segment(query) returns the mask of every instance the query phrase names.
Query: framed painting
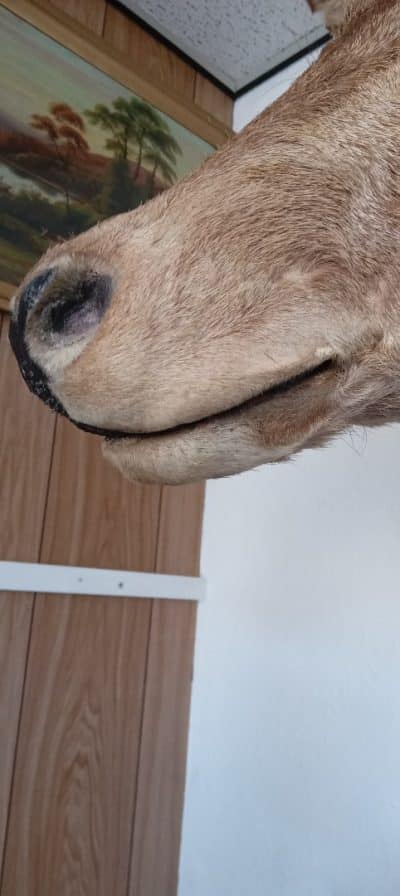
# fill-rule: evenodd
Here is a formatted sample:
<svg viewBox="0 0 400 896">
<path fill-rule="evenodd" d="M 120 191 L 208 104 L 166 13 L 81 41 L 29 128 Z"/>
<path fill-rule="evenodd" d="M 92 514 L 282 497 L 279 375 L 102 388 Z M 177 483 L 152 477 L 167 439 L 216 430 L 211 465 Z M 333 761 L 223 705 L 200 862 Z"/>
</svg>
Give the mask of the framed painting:
<svg viewBox="0 0 400 896">
<path fill-rule="evenodd" d="M 69 25 L 65 17 L 27 0 L 0 0 L 0 307 L 7 310 L 9 301 L 25 274 L 50 244 L 81 232 L 104 218 L 136 207 L 165 189 L 198 165 L 226 140 L 230 132 L 211 117 L 156 84 L 143 79 L 132 67 L 132 61 L 114 52 L 79 26 Z"/>
</svg>

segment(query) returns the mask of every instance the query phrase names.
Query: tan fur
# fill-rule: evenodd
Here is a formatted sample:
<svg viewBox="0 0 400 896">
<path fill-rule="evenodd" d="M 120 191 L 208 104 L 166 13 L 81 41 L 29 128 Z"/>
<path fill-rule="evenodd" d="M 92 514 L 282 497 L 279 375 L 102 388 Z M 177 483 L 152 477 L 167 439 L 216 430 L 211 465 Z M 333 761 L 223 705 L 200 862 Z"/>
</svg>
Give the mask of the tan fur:
<svg viewBox="0 0 400 896">
<path fill-rule="evenodd" d="M 400 417 L 400 0 L 355 0 L 342 6 L 342 35 L 325 49 L 319 61 L 279 100 L 198 171 L 137 211 L 116 217 L 46 254 L 33 273 L 59 263 L 65 278 L 68 267 L 108 272 L 113 278 L 112 303 L 94 334 L 73 349 L 43 344 L 34 313 L 26 331 L 32 357 L 49 373 L 52 389 L 74 419 L 104 427 L 148 435 L 106 443 L 105 455 L 132 479 L 178 482 L 233 473 L 265 462 L 283 459 L 307 446 L 319 445 L 352 424 L 377 425 Z M 315 365 L 332 358 L 335 365 L 309 380 L 238 411 L 230 408 Z M 188 424 L 172 434 L 161 431 Z"/>
<path fill-rule="evenodd" d="M 311 4 L 313 10 L 323 12 L 327 28 L 335 34 L 337 34 L 344 30 L 358 16 L 366 12 L 377 0 L 314 0 Z"/>
</svg>

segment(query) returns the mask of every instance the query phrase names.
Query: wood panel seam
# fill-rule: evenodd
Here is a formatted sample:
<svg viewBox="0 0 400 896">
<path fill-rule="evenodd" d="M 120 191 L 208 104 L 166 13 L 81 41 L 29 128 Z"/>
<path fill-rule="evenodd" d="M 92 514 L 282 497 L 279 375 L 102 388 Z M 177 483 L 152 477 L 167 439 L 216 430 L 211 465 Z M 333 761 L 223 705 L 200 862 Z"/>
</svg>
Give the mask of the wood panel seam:
<svg viewBox="0 0 400 896">
<path fill-rule="evenodd" d="M 101 29 L 99 33 L 100 36 L 103 40 L 105 37 L 105 33 L 106 17 L 108 8 L 108 4 L 107 0 L 105 0 L 104 7 L 104 9 L 102 19 Z"/>
<path fill-rule="evenodd" d="M 131 829 L 129 861 L 128 871 L 126 896 L 130 895 L 135 835 L 135 830 L 136 814 L 138 799 L 141 762 L 146 702 L 146 692 L 148 677 L 152 627 L 155 601 L 152 600 L 149 618 L 146 652 L 144 675 L 139 739 L 138 754 L 138 759 L 136 771 Z M 164 486 L 161 486 L 159 495 L 157 527 L 153 565 L 153 571 L 157 570 L 160 531 L 161 527 L 162 507 Z"/>
<path fill-rule="evenodd" d="M 0 895 L 2 892 L 6 861 L 9 831 L 16 773 L 19 741 L 22 722 L 25 692 L 27 682 L 30 651 L 33 629 L 35 607 L 36 593 L 33 597 L 31 612 L 27 645 L 26 650 L 23 680 L 18 717 L 18 722 L 16 731 L 14 752 L 10 785 L 7 812 L 2 859 L 0 873 Z"/>
<path fill-rule="evenodd" d="M 148 678 L 150 654 L 152 625 L 155 601 L 152 599 L 149 617 L 148 628 L 144 674 L 141 711 L 138 756 L 135 779 L 132 822 L 131 826 L 130 845 L 129 860 L 127 882 L 126 896 L 130 895 L 132 873 L 136 823 L 136 815 L 138 800 L 139 787 L 143 741 L 144 727 L 146 704 L 146 693 Z"/>
<path fill-rule="evenodd" d="M 42 523 L 38 554 L 39 563 L 42 559 L 42 553 L 45 530 L 49 498 L 53 467 L 55 446 L 56 432 L 58 420 L 55 417 L 54 421 L 51 445 L 50 460 L 48 472 L 48 476 L 44 506 Z"/>
</svg>

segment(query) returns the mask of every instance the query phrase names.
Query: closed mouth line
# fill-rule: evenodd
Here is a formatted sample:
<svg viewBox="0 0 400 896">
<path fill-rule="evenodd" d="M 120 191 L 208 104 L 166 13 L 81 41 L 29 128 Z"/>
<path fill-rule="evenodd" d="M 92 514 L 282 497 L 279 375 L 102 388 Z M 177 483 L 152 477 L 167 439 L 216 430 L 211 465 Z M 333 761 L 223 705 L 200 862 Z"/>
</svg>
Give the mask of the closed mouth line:
<svg viewBox="0 0 400 896">
<path fill-rule="evenodd" d="M 306 383 L 320 375 L 332 370 L 337 366 L 335 359 L 331 358 L 324 361 L 276 384 L 264 390 L 258 394 L 238 404 L 219 412 L 211 414 L 188 423 L 178 424 L 172 427 L 161 430 L 148 432 L 121 432 L 115 431 L 107 433 L 103 432 L 107 441 L 116 441 L 122 439 L 136 438 L 142 440 L 173 435 L 194 430 L 199 426 L 217 421 L 222 421 L 228 417 L 230 418 L 239 416 L 244 412 L 252 410 L 266 401 L 286 394 L 293 389 Z"/>
</svg>

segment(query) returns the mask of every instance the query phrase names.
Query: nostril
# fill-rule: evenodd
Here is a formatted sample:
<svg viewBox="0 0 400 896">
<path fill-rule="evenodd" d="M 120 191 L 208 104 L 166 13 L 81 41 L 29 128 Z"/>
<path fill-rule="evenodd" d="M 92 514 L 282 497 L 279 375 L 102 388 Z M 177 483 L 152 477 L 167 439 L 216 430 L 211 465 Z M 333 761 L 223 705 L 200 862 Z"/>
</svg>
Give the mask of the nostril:
<svg viewBox="0 0 400 896">
<path fill-rule="evenodd" d="M 57 265 L 38 274 L 25 286 L 18 299 L 10 323 L 9 338 L 23 377 L 30 389 L 51 407 L 61 413 L 65 411 L 53 392 L 53 376 L 61 373 L 64 366 L 78 356 L 90 339 L 110 303 L 112 288 L 111 277 L 96 272 L 72 258 L 67 258 Z"/>
<path fill-rule="evenodd" d="M 55 276 L 34 307 L 32 315 L 32 329 L 37 337 L 49 345 L 68 344 L 87 335 L 93 328 L 97 326 L 109 304 L 111 296 L 111 277 L 90 272 L 83 275 L 80 271 L 71 271 L 66 272 L 62 271 Z"/>
<path fill-rule="evenodd" d="M 70 295 L 59 299 L 53 300 L 46 310 L 47 316 L 47 322 L 52 332 L 57 333 L 68 332 L 78 328 L 81 317 L 96 313 L 98 306 L 97 284 L 86 281 L 80 284 L 78 288 Z"/>
<path fill-rule="evenodd" d="M 25 328 L 27 317 L 31 310 L 40 299 L 46 289 L 54 278 L 56 272 L 56 268 L 52 268 L 42 272 L 32 279 L 24 289 L 21 294 L 18 306 L 17 323 L 20 330 Z"/>
</svg>

